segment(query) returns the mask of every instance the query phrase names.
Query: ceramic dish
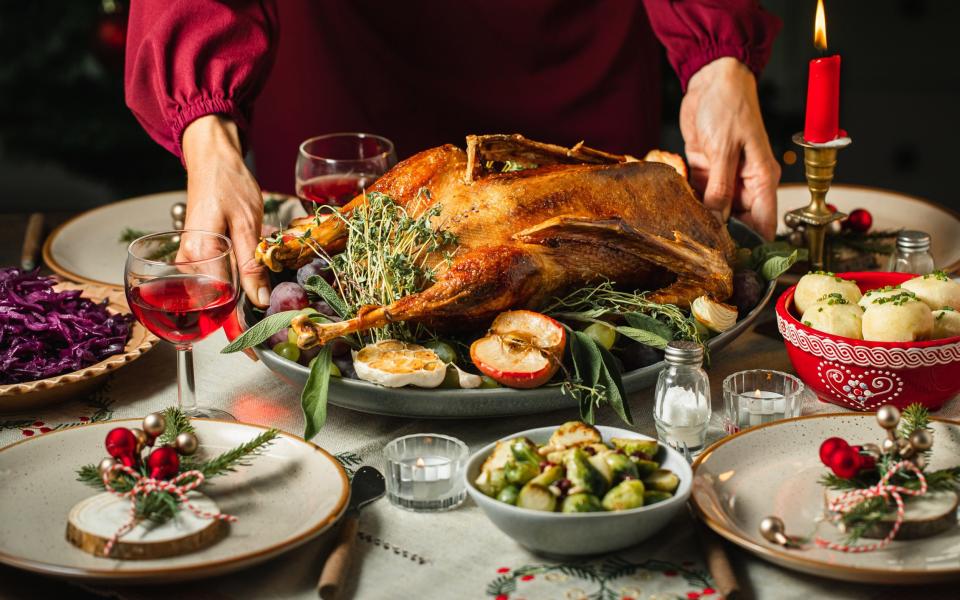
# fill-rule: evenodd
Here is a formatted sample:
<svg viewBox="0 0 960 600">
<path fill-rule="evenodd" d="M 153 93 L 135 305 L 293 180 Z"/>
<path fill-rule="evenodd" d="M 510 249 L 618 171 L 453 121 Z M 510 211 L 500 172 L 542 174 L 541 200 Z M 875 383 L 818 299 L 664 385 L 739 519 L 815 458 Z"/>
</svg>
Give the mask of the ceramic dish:
<svg viewBox="0 0 960 600">
<path fill-rule="evenodd" d="M 83 369 L 40 380 L 0 386 L 0 413 L 9 413 L 26 411 L 63 401 L 73 397 L 83 396 L 105 382 L 105 375 L 137 359 L 156 345 L 159 340 L 135 319 L 131 324 L 131 333 L 123 352 L 109 357 Z M 97 285 L 62 282 L 54 286 L 59 290 L 80 289 L 83 297 L 99 302 L 108 299 L 108 306 L 113 312 L 130 313 L 122 290 Z"/>
<path fill-rule="evenodd" d="M 873 230 L 915 229 L 929 233 L 932 239 L 931 252 L 937 267 L 949 272 L 960 272 L 960 214 L 927 200 L 884 189 L 853 185 L 833 184 L 826 199 L 841 211 L 848 213 L 857 208 L 865 208 L 873 215 Z M 778 234 L 789 232 L 783 220 L 785 212 L 807 205 L 810 199 L 809 189 L 805 183 L 782 184 L 778 189 Z"/>
<path fill-rule="evenodd" d="M 960 392 L 960 379 L 955 375 L 960 362 L 960 337 L 916 342 L 882 342 L 858 340 L 826 333 L 804 325 L 794 314 L 793 295 L 796 286 L 792 286 L 781 295 L 776 304 L 777 323 L 794 369 L 803 382 L 823 400 L 852 410 L 871 411 L 885 404 L 892 404 L 902 408 L 916 401 L 935 411 Z M 910 274 L 875 272 L 838 273 L 841 278 L 855 280 L 862 291 L 899 284 L 915 276 Z"/>
<path fill-rule="evenodd" d="M 386 388 L 361 380 L 333 378 L 330 383 L 329 402 L 335 405 L 363 412 L 392 416 L 440 418 L 472 418 L 545 413 L 554 410 L 576 407 L 577 401 L 562 393 L 559 385 L 550 385 L 528 390 L 504 388 L 482 389 L 446 389 Z M 307 367 L 283 358 L 271 351 L 257 346 L 254 351 L 265 365 L 290 384 L 301 390 L 305 384 L 310 371 Z M 708 340 L 707 344 L 711 352 L 718 352 L 746 330 L 763 310 L 773 293 L 775 283 L 770 281 L 760 302 L 731 329 Z M 663 365 L 663 361 L 624 374 L 622 380 L 627 393 L 633 393 L 653 385 Z M 729 227 L 734 240 L 743 246 L 752 247 L 761 242 L 759 236 L 740 222 L 732 220 Z M 244 297 L 242 307 L 245 328 L 257 321 L 250 303 Z M 230 332 L 231 339 L 237 336 Z"/>
<path fill-rule="evenodd" d="M 116 202 L 87 211 L 69 220 L 52 231 L 43 245 L 43 260 L 51 270 L 69 280 L 121 288 L 127 244 L 119 241 L 121 233 L 127 228 L 149 232 L 167 231 L 173 229 L 173 221 L 170 212 L 173 205 L 179 202 L 186 202 L 186 191 L 171 191 Z M 279 208 L 278 218 L 284 222 L 304 213 L 298 200 L 283 195 L 265 193 L 265 200 L 291 200 L 282 202 Z"/>
<path fill-rule="evenodd" d="M 545 554 L 565 556 L 600 554 L 625 548 L 639 543 L 655 534 L 683 509 L 691 490 L 692 472 L 686 460 L 677 452 L 661 445 L 661 451 L 666 453 L 661 466 L 674 472 L 680 478 L 680 485 L 672 498 L 648 506 L 621 511 L 569 514 L 539 511 L 516 507 L 486 496 L 474 484 L 483 462 L 493 452 L 496 442 L 486 445 L 469 458 L 465 471 L 467 492 L 491 521 L 503 532 L 528 549 Z M 558 426 L 551 426 L 523 431 L 501 439 L 525 437 L 538 444 L 545 444 Z M 614 437 L 638 439 L 652 439 L 632 431 L 606 426 L 597 426 L 605 442 Z"/>
<path fill-rule="evenodd" d="M 789 550 L 766 541 L 758 531 L 760 521 L 771 514 L 783 518 L 789 535 L 808 536 L 815 532 L 833 541 L 841 541 L 843 536 L 829 523 L 814 524 L 823 509 L 823 489 L 816 480 L 827 471 L 817 456 L 819 444 L 828 437 L 837 436 L 858 442 L 875 442 L 883 437 L 874 415 L 830 414 L 794 418 L 754 427 L 719 441 L 707 449 L 694 463 L 694 477 L 691 503 L 707 525 L 719 534 L 757 556 L 781 566 L 817 576 L 874 584 L 911 584 L 930 583 L 960 578 L 960 526 L 929 538 L 906 541 L 894 541 L 884 549 L 865 553 L 845 553 L 819 548 L 809 544 L 798 550 Z M 936 442 L 930 468 L 937 469 L 954 465 L 960 453 L 960 423 L 936 419 L 932 426 Z"/>
<path fill-rule="evenodd" d="M 282 433 L 261 456 L 205 488 L 205 492 L 217 502 L 221 510 L 238 517 L 225 538 L 206 549 L 166 559 L 126 561 L 96 557 L 78 549 L 65 539 L 67 513 L 76 503 L 96 493 L 76 480 L 75 470 L 83 464 L 97 462 L 104 456 L 103 441 L 107 432 L 116 426 L 136 427 L 140 419 L 126 419 L 64 429 L 15 443 L 0 450 L 0 529 L 0 563 L 48 575 L 115 583 L 166 583 L 223 574 L 257 564 L 306 543 L 328 529 L 345 510 L 349 497 L 348 479 L 341 465 L 326 451 L 291 434 Z M 246 424 L 195 419 L 194 424 L 202 446 L 215 454 L 252 439 L 265 428 Z"/>
</svg>

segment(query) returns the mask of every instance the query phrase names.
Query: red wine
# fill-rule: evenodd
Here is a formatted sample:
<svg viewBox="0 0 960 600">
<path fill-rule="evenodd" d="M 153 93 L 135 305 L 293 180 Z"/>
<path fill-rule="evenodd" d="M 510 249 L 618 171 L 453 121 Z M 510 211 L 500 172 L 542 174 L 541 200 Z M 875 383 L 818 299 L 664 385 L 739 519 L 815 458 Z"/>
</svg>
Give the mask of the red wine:
<svg viewBox="0 0 960 600">
<path fill-rule="evenodd" d="M 130 289 L 128 293 L 128 301 L 135 316 L 149 330 L 161 338 L 175 344 L 189 343 L 203 338 L 219 328 L 232 313 L 238 300 L 237 292 L 231 284 L 203 275 L 179 275 L 153 279 Z"/>
<path fill-rule="evenodd" d="M 312 214 L 319 205 L 325 205 L 342 206 L 361 193 L 377 179 L 377 175 L 367 174 L 338 174 L 321 176 L 302 182 L 298 182 L 298 194 L 301 198 L 301 202 L 308 214 Z"/>
</svg>

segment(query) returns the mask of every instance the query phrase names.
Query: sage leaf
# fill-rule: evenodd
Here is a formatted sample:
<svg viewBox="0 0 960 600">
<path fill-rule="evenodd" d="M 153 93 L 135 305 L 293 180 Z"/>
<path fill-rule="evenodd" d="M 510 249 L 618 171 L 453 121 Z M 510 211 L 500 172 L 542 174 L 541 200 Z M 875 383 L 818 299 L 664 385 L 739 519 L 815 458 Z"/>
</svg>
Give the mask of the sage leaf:
<svg viewBox="0 0 960 600">
<path fill-rule="evenodd" d="M 330 305 L 340 318 L 345 319 L 349 318 L 349 309 L 346 304 L 336 290 L 319 275 L 313 275 L 307 279 L 304 289 L 309 293 L 319 296 Z"/>
<path fill-rule="evenodd" d="M 777 279 L 781 275 L 790 269 L 797 261 L 799 257 L 798 253 L 795 249 L 792 253 L 786 256 L 772 256 L 766 259 L 760 269 L 760 273 L 763 278 L 768 281 L 772 281 Z"/>
<path fill-rule="evenodd" d="M 757 246 L 752 249 L 752 261 L 755 268 L 764 264 L 768 258 L 775 257 L 783 257 L 788 256 L 795 250 L 787 241 L 779 240 L 781 241 L 766 242 Z"/>
<path fill-rule="evenodd" d="M 251 327 L 222 349 L 220 353 L 231 353 L 244 350 L 258 345 L 269 338 L 274 334 L 289 326 L 294 317 L 300 314 L 300 310 L 290 310 L 270 315 Z"/>
<path fill-rule="evenodd" d="M 675 329 L 668 324 L 661 321 L 650 315 L 638 312 L 626 312 L 624 317 L 628 324 L 632 327 L 650 332 L 667 341 L 675 340 Z"/>
<path fill-rule="evenodd" d="M 581 331 L 571 331 L 570 344 L 571 355 L 576 377 L 583 386 L 595 390 L 601 378 L 602 358 L 593 339 Z M 578 389 L 574 391 L 579 401 L 581 417 L 583 421 L 592 424 L 595 420 L 595 404 L 593 395 L 582 389 Z"/>
<path fill-rule="evenodd" d="M 647 330 L 634 327 L 624 326 L 616 326 L 616 331 L 622 335 L 636 342 L 659 349 L 664 349 L 670 340 L 669 340 Z"/>
<path fill-rule="evenodd" d="M 301 406 L 305 420 L 305 428 L 303 436 L 304 440 L 310 440 L 323 428 L 327 415 L 327 405 L 332 359 L 332 346 L 328 344 L 322 347 L 320 352 L 314 360 L 306 383 L 301 394 Z"/>
<path fill-rule="evenodd" d="M 606 400 L 622 420 L 630 425 L 634 424 L 626 397 L 616 359 L 608 350 L 599 344 L 595 345 L 602 359 L 602 366 L 600 376 L 600 382 L 605 388 Z"/>
</svg>

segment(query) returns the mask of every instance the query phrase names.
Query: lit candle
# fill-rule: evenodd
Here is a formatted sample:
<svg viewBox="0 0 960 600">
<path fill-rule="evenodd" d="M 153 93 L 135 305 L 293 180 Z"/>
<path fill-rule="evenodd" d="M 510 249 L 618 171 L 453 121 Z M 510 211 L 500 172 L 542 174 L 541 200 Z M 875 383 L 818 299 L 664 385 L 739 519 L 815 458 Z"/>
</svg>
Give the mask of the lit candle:
<svg viewBox="0 0 960 600">
<path fill-rule="evenodd" d="M 841 59 L 838 54 L 814 59 L 809 62 L 808 90 L 805 120 L 804 137 L 808 142 L 823 143 L 837 138 L 841 133 L 839 126 L 839 87 Z M 823 0 L 818 0 L 815 23 L 814 46 L 822 52 L 826 52 L 827 48 L 826 26 Z"/>
<path fill-rule="evenodd" d="M 755 389 L 752 394 L 745 394 L 740 397 L 741 426 L 754 426 L 772 420 L 771 415 L 781 415 L 777 418 L 783 418 L 786 406 L 785 397 L 781 394 L 774 392 Z M 747 415 L 747 419 L 742 418 Z"/>
</svg>

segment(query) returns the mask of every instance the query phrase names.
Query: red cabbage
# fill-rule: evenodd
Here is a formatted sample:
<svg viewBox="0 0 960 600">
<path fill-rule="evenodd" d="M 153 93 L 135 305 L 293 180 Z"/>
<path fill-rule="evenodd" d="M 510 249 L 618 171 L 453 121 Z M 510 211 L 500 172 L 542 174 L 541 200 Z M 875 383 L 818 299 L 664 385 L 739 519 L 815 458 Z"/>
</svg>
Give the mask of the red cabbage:
<svg viewBox="0 0 960 600">
<path fill-rule="evenodd" d="M 109 313 L 106 300 L 99 304 L 80 296 L 80 290 L 59 291 L 53 290 L 54 278 L 39 276 L 39 270 L 24 272 L 17 268 L 0 268 L 0 384 L 9 384 L 42 379 L 84 368 L 123 351 L 130 333 L 133 316 Z"/>
</svg>

